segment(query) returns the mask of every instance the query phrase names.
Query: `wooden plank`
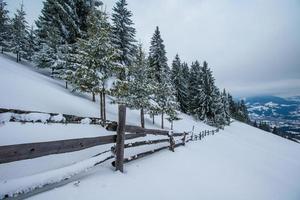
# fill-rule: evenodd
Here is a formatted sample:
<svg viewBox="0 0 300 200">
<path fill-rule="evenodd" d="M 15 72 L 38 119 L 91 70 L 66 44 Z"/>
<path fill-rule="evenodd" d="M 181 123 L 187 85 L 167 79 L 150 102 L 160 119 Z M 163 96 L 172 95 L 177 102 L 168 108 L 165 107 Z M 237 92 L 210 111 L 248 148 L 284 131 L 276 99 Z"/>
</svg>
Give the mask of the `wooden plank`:
<svg viewBox="0 0 300 200">
<path fill-rule="evenodd" d="M 144 134 L 160 135 L 164 135 L 167 136 L 169 132 L 165 130 L 153 129 L 145 129 L 138 126 L 130 125 L 126 125 L 125 127 L 125 131 L 129 133 Z M 107 124 L 106 129 L 109 131 L 116 131 L 118 126 L 119 125 L 115 122 L 114 122 Z"/>
<path fill-rule="evenodd" d="M 14 145 L 0 146 L 0 164 L 27 159 L 31 159 L 48 155 L 65 153 L 77 151 L 96 146 L 101 145 L 108 144 L 116 142 L 116 135 L 108 135 L 110 136 L 105 136 L 90 138 L 86 138 L 74 139 L 54 141 L 46 142 L 34 143 L 18 144 Z M 128 140 L 146 136 L 141 134 L 137 135 L 138 134 L 126 134 L 124 139 Z"/>
<path fill-rule="evenodd" d="M 67 140 L 63 140 L 47 142 L 34 143 L 20 144 L 14 145 L 0 146 L 0 163 L 4 163 L 22 160 L 35 158 L 48 155 L 65 153 L 82 150 L 88 148 L 100 145 L 108 144 L 116 142 L 116 135 L 108 135 L 110 136 L 105 136 L 90 138 L 71 139 Z"/>
<path fill-rule="evenodd" d="M 125 131 L 130 133 L 134 133 L 141 134 L 139 133 L 146 134 L 157 135 L 161 135 L 168 136 L 169 132 L 169 131 L 157 129 L 145 129 L 138 126 L 128 125 L 126 125 L 125 130 Z"/>
</svg>

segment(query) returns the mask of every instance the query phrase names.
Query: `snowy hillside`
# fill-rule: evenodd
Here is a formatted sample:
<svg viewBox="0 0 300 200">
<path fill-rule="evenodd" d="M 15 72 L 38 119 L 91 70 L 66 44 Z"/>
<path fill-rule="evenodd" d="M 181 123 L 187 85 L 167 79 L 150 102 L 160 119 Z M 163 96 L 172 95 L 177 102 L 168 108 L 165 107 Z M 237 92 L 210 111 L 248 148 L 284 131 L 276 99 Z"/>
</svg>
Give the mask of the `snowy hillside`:
<svg viewBox="0 0 300 200">
<path fill-rule="evenodd" d="M 300 200 L 300 145 L 263 131 L 235 121 L 231 126 L 214 136 L 190 143 L 186 146 L 176 149 L 175 153 L 168 151 L 163 151 L 152 156 L 125 165 L 126 172 L 122 174 L 113 171 L 109 161 L 99 166 L 91 173 L 77 181 L 44 193 L 31 197 L 31 199 L 153 199 L 249 199 L 257 199 Z M 90 96 L 85 94 L 72 93 L 64 88 L 64 83 L 44 75 L 30 66 L 18 64 L 6 57 L 0 56 L 0 107 L 70 114 L 82 116 L 99 116 L 99 102 L 93 103 Z M 39 181 L 47 172 L 67 167 L 86 159 L 104 150 L 109 149 L 111 145 L 106 145 L 75 152 L 48 156 L 4 164 L 0 164 L 0 195 L 8 191 L 16 190 Z M 0 146 L 14 144 L 85 137 L 93 137 L 111 134 L 101 127 L 82 124 L 75 125 L 47 124 L 25 124 L 8 122 L 0 126 Z M 208 129 L 214 129 L 186 115 L 180 114 L 181 120 L 174 123 L 174 129 L 178 131 L 190 131 L 194 125 L 196 132 Z M 127 124 L 139 125 L 139 111 L 133 110 L 128 110 L 127 117 Z M 107 104 L 108 120 L 117 120 L 117 105 Z M 153 125 L 151 119 L 146 115 L 146 127 L 160 128 L 159 119 L 155 119 L 157 124 Z M 126 156 L 132 155 L 142 149 L 133 149 L 125 152 Z M 165 124 L 170 126 L 166 119 Z M 111 97 L 107 99 L 108 103 Z"/>
</svg>

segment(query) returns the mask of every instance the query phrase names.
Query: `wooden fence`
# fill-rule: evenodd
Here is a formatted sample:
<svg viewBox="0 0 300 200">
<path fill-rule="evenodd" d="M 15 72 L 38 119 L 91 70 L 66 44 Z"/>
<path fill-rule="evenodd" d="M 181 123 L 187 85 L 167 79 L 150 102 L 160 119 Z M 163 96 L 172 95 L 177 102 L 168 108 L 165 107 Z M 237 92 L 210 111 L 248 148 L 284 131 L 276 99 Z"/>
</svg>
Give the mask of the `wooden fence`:
<svg viewBox="0 0 300 200">
<path fill-rule="evenodd" d="M 203 131 L 198 134 L 192 132 L 176 133 L 170 133 L 169 131 L 156 129 L 147 129 L 136 126 L 129 125 L 125 125 L 126 115 L 126 107 L 121 105 L 119 108 L 119 121 L 117 122 L 106 121 L 105 123 L 99 118 L 87 117 L 91 120 L 91 124 L 99 124 L 106 127 L 107 130 L 117 132 L 117 135 L 112 135 L 89 138 L 84 138 L 34 143 L 20 144 L 4 146 L 0 146 L 0 164 L 27 159 L 31 159 L 48 155 L 65 153 L 77 151 L 96 146 L 108 144 L 116 144 L 110 149 L 115 156 L 116 160 L 112 163 L 116 168 L 118 170 L 123 171 L 123 164 L 133 161 L 163 150 L 168 149 L 174 151 L 176 147 L 182 146 L 191 141 L 200 140 L 209 135 L 213 135 L 219 130 L 207 131 Z M 148 145 L 158 144 L 161 143 L 167 143 L 166 146 L 140 153 L 128 158 L 124 158 L 124 149 Z M 0 108 L 0 113 L 28 114 L 33 113 L 37 113 L 48 114 L 52 116 L 59 115 L 56 113 L 50 113 Z M 125 143 L 125 140 L 129 140 L 146 136 L 149 135 L 166 136 L 163 138 L 152 140 L 138 141 L 131 143 Z M 66 120 L 64 123 L 80 123 L 80 120 L 87 118 L 71 115 L 67 115 L 63 114 Z M 13 122 L 19 122 L 12 117 L 10 121 Z M 22 123 L 32 122 L 30 120 L 23 120 Z M 180 137 L 179 142 L 176 143 L 175 138 L 177 138 Z"/>
</svg>

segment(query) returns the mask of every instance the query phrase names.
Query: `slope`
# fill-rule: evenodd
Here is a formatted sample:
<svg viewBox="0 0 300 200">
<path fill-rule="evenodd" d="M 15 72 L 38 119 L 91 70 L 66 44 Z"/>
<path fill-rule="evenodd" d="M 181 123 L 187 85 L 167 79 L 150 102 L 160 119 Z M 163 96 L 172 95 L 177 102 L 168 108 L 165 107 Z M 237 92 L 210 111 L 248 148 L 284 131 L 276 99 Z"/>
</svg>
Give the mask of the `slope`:
<svg viewBox="0 0 300 200">
<path fill-rule="evenodd" d="M 114 173 L 109 163 L 100 166 L 90 175 L 82 178 L 78 181 L 30 198 L 35 199 L 173 199 L 282 199 L 300 200 L 300 159 L 300 145 L 238 122 L 234 123 L 219 134 L 201 141 L 190 143 L 185 147 L 176 149 L 176 153 L 164 151 L 138 161 L 133 162 L 125 166 L 126 170 L 125 174 Z M 87 116 L 98 116 L 99 108 L 98 103 L 90 102 L 89 95 L 73 93 L 65 89 L 61 81 L 52 79 L 29 66 L 22 65 L 1 56 L 0 61 L 0 107 L 72 114 Z M 58 125 L 6 123 L 0 126 L 0 145 L 83 137 L 90 137 L 108 134 L 104 129 L 98 126 L 76 125 Z M 21 161 L 0 165 L 0 191 L 5 188 L 5 183 L 12 180 L 17 182 L 33 175 L 68 166 L 109 148 L 111 146 L 101 146 L 77 152 L 58 155 L 53 155 L 35 159 Z M 176 122 L 174 128 L 179 131 L 191 130 L 194 125 L 196 132 L 213 128 L 195 120 L 191 117 L 181 114 L 182 120 Z M 139 119 L 139 112 L 134 110 L 128 110 L 127 123 L 138 125 Z M 108 119 L 116 120 L 117 106 L 108 104 Z M 146 118 L 146 126 L 159 128 L 159 124 L 152 125 L 150 118 Z M 134 153 L 127 151 L 126 156 Z"/>
</svg>

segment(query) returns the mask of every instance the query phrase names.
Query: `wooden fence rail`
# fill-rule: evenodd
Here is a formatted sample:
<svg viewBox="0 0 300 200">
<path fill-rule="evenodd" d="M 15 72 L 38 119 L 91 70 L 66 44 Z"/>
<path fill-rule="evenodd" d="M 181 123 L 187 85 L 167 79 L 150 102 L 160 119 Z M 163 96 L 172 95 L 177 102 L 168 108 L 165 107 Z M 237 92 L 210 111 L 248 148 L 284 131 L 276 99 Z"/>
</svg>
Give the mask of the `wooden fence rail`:
<svg viewBox="0 0 300 200">
<path fill-rule="evenodd" d="M 108 135 L 110 136 L 105 136 L 90 138 L 86 138 L 74 139 L 54 141 L 46 142 L 32 143 L 12 145 L 4 146 L 0 146 L 0 164 L 27 159 L 30 159 L 44 156 L 54 154 L 58 154 L 72 152 L 82 150 L 88 148 L 94 147 L 95 146 L 108 144 L 116 142 L 116 135 Z M 124 139 L 128 140 L 146 136 L 145 134 L 126 134 Z"/>
</svg>

